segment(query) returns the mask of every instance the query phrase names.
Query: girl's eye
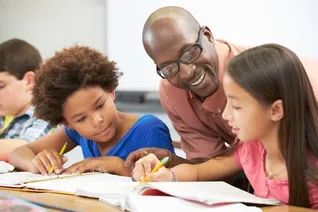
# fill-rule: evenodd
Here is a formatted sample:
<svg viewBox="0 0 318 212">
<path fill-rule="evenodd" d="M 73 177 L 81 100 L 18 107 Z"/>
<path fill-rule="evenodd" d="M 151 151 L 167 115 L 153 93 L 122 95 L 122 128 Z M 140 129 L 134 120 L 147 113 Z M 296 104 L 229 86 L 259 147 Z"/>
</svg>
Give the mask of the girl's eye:
<svg viewBox="0 0 318 212">
<path fill-rule="evenodd" d="M 242 107 L 233 106 L 231 107 L 236 110 L 242 109 L 240 108 Z"/>
</svg>

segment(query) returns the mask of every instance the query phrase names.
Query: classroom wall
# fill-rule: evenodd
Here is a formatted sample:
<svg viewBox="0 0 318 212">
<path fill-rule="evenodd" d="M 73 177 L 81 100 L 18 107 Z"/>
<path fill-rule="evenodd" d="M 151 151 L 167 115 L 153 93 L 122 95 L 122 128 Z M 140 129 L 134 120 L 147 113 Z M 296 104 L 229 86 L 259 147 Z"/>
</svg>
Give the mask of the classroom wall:
<svg viewBox="0 0 318 212">
<path fill-rule="evenodd" d="M 16 37 L 28 40 L 39 48 L 44 58 L 52 56 L 55 51 L 70 45 L 77 44 L 89 45 L 108 55 L 112 59 L 116 60 L 120 69 L 124 74 L 120 81 L 118 90 L 139 91 L 157 91 L 160 79 L 156 74 L 153 62 L 149 59 L 144 50 L 141 41 L 141 34 L 143 25 L 149 14 L 159 7 L 170 5 L 178 5 L 184 7 L 194 14 L 201 24 L 209 26 L 216 38 L 222 38 L 238 44 L 251 46 L 271 42 L 279 43 L 287 46 L 300 55 L 318 59 L 318 0 L 312 0 L 196 0 L 162 0 L 158 1 L 142 0 L 45 0 L 0 0 L 0 42 Z"/>
</svg>

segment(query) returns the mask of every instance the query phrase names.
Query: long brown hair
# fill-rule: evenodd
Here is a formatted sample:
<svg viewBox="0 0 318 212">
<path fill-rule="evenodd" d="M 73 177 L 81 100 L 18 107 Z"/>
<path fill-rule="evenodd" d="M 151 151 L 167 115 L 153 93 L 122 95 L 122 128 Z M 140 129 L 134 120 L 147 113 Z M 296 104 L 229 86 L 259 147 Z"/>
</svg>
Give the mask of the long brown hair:
<svg viewBox="0 0 318 212">
<path fill-rule="evenodd" d="M 306 181 L 311 180 L 314 184 L 318 185 L 318 170 L 313 159 L 318 158 L 318 108 L 316 99 L 308 77 L 304 68 L 301 62 L 295 53 L 285 47 L 275 44 L 266 44 L 248 50 L 233 58 L 229 63 L 228 72 L 232 79 L 256 99 L 264 106 L 269 106 L 275 101 L 279 99 L 283 101 L 284 116 L 280 123 L 279 138 L 279 148 L 285 160 L 288 174 L 289 192 L 289 204 L 297 206 L 306 207 L 310 206 L 308 191 Z"/>
</svg>

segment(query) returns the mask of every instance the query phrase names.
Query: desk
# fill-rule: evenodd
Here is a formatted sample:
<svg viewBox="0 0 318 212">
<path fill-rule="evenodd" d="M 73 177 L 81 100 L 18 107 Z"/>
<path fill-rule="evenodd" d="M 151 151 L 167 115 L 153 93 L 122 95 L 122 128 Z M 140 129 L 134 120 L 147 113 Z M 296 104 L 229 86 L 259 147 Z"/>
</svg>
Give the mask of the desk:
<svg viewBox="0 0 318 212">
<path fill-rule="evenodd" d="M 0 193 L 1 192 L 7 193 L 26 200 L 42 203 L 50 205 L 55 205 L 62 208 L 65 208 L 77 211 L 98 211 L 119 212 L 123 212 L 117 208 L 98 201 L 97 199 L 94 199 L 69 195 L 56 194 L 52 193 L 39 193 L 31 192 L 15 191 L 0 189 Z M 263 207 L 262 210 L 264 212 L 314 212 L 314 210 L 289 206 L 270 206 L 268 207 Z M 48 208 L 46 209 L 50 212 L 56 212 L 61 210 L 56 210 Z"/>
</svg>

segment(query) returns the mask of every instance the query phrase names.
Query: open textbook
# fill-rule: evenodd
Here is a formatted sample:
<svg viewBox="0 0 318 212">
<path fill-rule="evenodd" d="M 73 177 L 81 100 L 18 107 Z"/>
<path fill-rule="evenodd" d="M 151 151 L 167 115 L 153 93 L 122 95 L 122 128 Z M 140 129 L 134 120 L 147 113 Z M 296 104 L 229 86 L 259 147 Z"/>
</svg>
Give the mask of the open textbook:
<svg viewBox="0 0 318 212">
<path fill-rule="evenodd" d="M 105 173 L 89 173 L 69 175 L 61 175 L 43 176 L 39 174 L 33 174 L 29 172 L 12 172 L 14 173 L 0 174 L 0 187 L 11 189 L 20 189 L 41 192 L 50 192 L 77 195 L 95 198 L 99 198 L 103 202 L 129 210 L 132 206 L 136 207 L 136 201 L 145 196 L 149 201 L 154 199 L 143 195 L 151 195 L 152 197 L 163 197 L 163 195 L 192 202 L 196 204 L 200 203 L 206 206 L 217 205 L 227 203 L 244 203 L 266 205 L 280 205 L 279 201 L 272 199 L 268 199 L 260 198 L 230 185 L 224 182 L 220 182 L 216 181 L 212 182 L 150 182 L 145 183 L 132 182 L 130 177 L 125 177 L 113 175 Z M 133 198 L 132 195 L 137 195 L 141 198 Z M 171 201 L 169 197 L 167 200 Z M 164 201 L 162 198 L 159 200 Z"/>
<path fill-rule="evenodd" d="M 217 206 L 221 204 L 232 203 L 245 203 L 257 205 L 280 205 L 281 203 L 274 199 L 266 199 L 258 197 L 230 185 L 224 182 L 216 181 L 214 182 L 152 182 L 137 184 L 132 182 L 122 183 L 108 183 L 104 182 L 102 186 L 98 187 L 91 184 L 91 188 L 81 188 L 76 190 L 77 195 L 94 197 L 98 198 L 102 201 L 115 206 L 121 207 L 122 209 L 129 210 L 134 206 L 137 200 L 144 199 L 144 201 L 156 201 L 148 196 L 156 197 L 155 199 L 163 201 L 161 197 L 168 196 L 192 202 L 194 204 L 203 203 L 198 207 Z M 141 196 L 139 198 L 133 196 L 135 195 Z M 171 201 L 168 197 L 167 201 Z M 148 197 L 146 199 L 142 197 Z"/>
</svg>

